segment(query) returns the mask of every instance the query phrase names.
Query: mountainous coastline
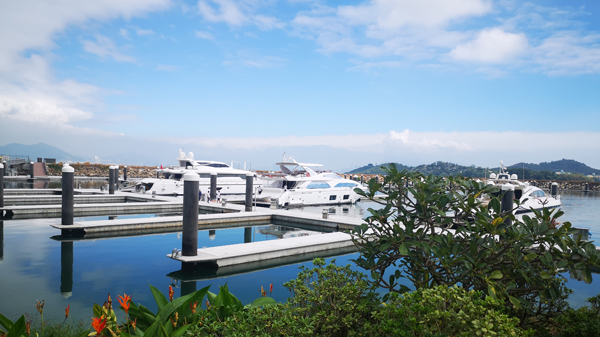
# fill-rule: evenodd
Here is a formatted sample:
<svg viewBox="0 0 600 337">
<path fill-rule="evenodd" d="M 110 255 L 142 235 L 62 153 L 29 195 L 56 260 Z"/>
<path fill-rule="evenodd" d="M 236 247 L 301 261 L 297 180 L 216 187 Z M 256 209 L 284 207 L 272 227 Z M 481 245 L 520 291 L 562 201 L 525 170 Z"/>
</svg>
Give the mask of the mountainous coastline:
<svg viewBox="0 0 600 337">
<path fill-rule="evenodd" d="M 32 161 L 36 161 L 38 157 L 41 158 L 54 158 L 58 162 L 80 162 L 87 161 L 87 159 L 77 156 L 75 156 L 56 147 L 43 143 L 28 145 L 17 143 L 12 143 L 0 147 L 0 155 L 7 156 L 28 157 Z"/>
<path fill-rule="evenodd" d="M 592 180 L 587 175 L 594 175 L 600 178 L 600 170 L 592 168 L 582 163 L 568 159 L 563 159 L 557 161 L 545 162 L 538 164 L 517 163 L 508 167 L 509 172 L 517 174 L 521 179 L 524 173 L 525 179 L 560 180 Z M 395 163 L 399 170 L 417 171 L 427 175 L 450 176 L 461 175 L 467 177 L 483 177 L 489 175 L 490 172 L 498 172 L 500 168 L 489 168 L 477 167 L 473 165 L 469 166 L 464 166 L 452 163 L 439 161 L 431 164 L 415 166 L 413 167 Z M 369 164 L 346 173 L 353 174 L 384 174 L 381 166 L 389 166 L 390 162 L 385 164 L 375 165 Z"/>
<path fill-rule="evenodd" d="M 562 159 L 557 161 L 543 162 L 538 164 L 521 162 L 508 166 L 509 172 L 517 174 L 521 179 L 524 173 L 525 179 L 566 180 L 591 180 L 585 176 L 593 175 L 600 179 L 600 170 L 590 167 L 583 163 L 570 159 Z M 45 158 L 55 158 L 57 162 L 93 162 L 94 158 L 85 158 L 73 155 L 56 147 L 42 143 L 27 145 L 16 143 L 0 146 L 0 155 L 28 157 L 34 162 L 38 157 Z M 425 164 L 417 166 L 411 166 L 395 163 L 399 170 L 417 171 L 427 175 L 431 174 L 440 176 L 461 175 L 467 177 L 485 177 L 491 172 L 498 172 L 500 167 L 486 168 L 474 166 L 464 166 L 448 162 L 437 161 L 431 164 Z M 369 164 L 346 173 L 352 174 L 384 174 L 381 166 L 388 166 L 390 162 L 378 165 Z M 147 161 L 147 158 L 140 158 L 135 154 L 128 154 L 129 162 L 121 164 L 135 164 L 134 161 Z M 122 163 L 116 156 L 108 161 Z"/>
</svg>

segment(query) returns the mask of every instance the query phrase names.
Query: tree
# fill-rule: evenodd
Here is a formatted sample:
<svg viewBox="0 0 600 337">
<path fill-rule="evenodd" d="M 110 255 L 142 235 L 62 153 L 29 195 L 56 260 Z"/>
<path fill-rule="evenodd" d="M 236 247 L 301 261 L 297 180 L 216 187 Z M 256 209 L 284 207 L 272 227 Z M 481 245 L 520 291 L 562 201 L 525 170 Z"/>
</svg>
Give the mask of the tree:
<svg viewBox="0 0 600 337">
<path fill-rule="evenodd" d="M 458 176 L 444 178 L 424 175 L 417 172 L 398 171 L 391 163 L 385 170 L 387 175 L 382 185 L 373 180 L 369 181 L 369 192 L 355 191 L 370 199 L 377 201 L 374 197 L 378 191 L 387 195 L 380 203 L 386 205 L 379 210 L 369 209 L 371 214 L 363 225 L 353 231 L 353 241 L 359 247 L 360 257 L 354 262 L 370 271 L 374 283 L 392 292 L 407 292 L 409 288 L 398 283 L 399 278 L 408 278 L 417 289 L 430 288 L 440 285 L 461 285 L 467 289 L 481 290 L 505 302 L 508 310 L 527 324 L 561 312 L 560 306 L 570 291 L 564 287 L 564 278 L 561 273 L 566 271 L 588 283 L 592 280 L 590 266 L 600 263 L 600 255 L 592 243 L 582 241 L 567 221 L 557 227 L 557 219 L 564 213 L 560 210 L 536 212 L 534 216 L 516 219 L 511 212 L 501 213 L 500 197 L 491 194 L 500 190 L 496 187 Z M 480 200 L 483 195 L 492 196 L 487 205 Z"/>
</svg>

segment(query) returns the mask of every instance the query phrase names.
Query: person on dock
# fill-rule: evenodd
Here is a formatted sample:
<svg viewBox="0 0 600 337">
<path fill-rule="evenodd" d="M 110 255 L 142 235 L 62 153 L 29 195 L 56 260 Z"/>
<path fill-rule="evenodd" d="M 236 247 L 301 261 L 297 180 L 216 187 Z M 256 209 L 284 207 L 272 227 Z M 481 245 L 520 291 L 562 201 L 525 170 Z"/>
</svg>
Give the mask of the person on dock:
<svg viewBox="0 0 600 337">
<path fill-rule="evenodd" d="M 221 195 L 219 190 L 217 190 L 216 194 L 217 202 L 220 203 L 221 203 Z"/>
<path fill-rule="evenodd" d="M 207 197 L 207 203 L 210 203 L 211 196 L 210 189 L 211 188 L 208 188 Z"/>
<path fill-rule="evenodd" d="M 202 192 L 200 188 L 199 191 L 199 199 L 197 200 L 201 201 L 202 199 Z"/>
</svg>

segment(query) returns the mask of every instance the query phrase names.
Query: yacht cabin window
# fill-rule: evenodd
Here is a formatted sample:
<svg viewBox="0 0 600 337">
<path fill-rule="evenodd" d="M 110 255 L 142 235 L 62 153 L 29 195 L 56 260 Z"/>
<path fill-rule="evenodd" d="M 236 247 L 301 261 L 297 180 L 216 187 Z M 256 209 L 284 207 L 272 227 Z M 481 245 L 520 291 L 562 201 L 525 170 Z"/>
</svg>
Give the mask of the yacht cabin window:
<svg viewBox="0 0 600 337">
<path fill-rule="evenodd" d="M 355 183 L 339 183 L 334 186 L 336 187 L 354 187 L 358 185 Z"/>
<path fill-rule="evenodd" d="M 307 186 L 305 187 L 308 189 L 321 189 L 330 188 L 330 185 L 325 182 L 312 182 Z"/>
<path fill-rule="evenodd" d="M 339 175 L 335 174 L 325 174 L 324 177 L 335 179 L 342 179 Z"/>
</svg>

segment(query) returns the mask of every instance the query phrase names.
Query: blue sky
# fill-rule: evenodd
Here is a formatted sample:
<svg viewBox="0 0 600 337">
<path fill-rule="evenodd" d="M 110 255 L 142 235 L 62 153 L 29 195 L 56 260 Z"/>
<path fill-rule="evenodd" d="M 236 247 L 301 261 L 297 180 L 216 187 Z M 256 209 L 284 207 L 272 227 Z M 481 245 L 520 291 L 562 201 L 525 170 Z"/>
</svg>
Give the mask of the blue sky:
<svg viewBox="0 0 600 337">
<path fill-rule="evenodd" d="M 496 166 L 501 159 L 508 163 L 574 159 L 600 169 L 600 1 L 382 0 L 358 1 L 268 0 L 210 0 L 192 1 L 148 0 L 64 1 L 4 1 L 0 6 L 0 145 L 16 142 L 27 144 L 42 142 L 97 161 L 131 164 L 172 164 L 180 147 L 199 158 L 252 163 L 253 168 L 272 169 L 284 151 L 301 161 L 320 162 L 339 172 L 370 163 L 394 161 L 411 166 L 441 160 L 467 165 Z"/>
</svg>

